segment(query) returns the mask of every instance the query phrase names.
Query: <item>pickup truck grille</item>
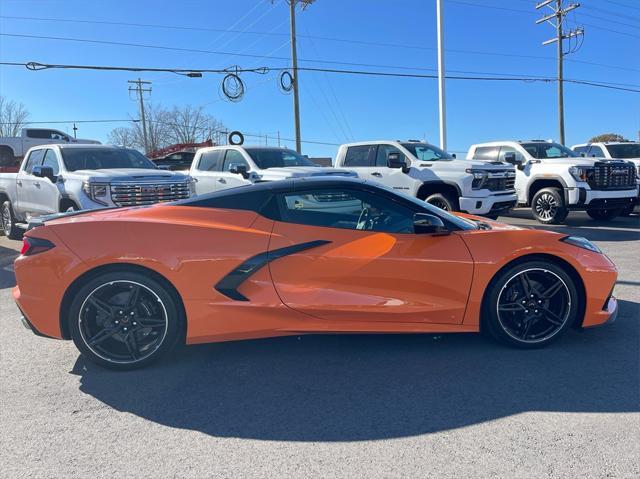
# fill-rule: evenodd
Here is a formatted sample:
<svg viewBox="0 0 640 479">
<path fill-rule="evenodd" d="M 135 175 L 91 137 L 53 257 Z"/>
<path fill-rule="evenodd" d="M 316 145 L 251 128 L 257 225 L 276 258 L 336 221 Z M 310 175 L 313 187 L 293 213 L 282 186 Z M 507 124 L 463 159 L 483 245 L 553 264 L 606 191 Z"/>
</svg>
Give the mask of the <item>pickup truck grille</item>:
<svg viewBox="0 0 640 479">
<path fill-rule="evenodd" d="M 594 167 L 593 175 L 588 181 L 589 186 L 593 189 L 598 190 L 613 190 L 628 189 L 636 186 L 636 176 L 634 166 L 626 163 L 601 162 L 597 162 Z"/>
<path fill-rule="evenodd" d="M 191 193 L 188 182 L 182 182 L 176 183 L 172 182 L 170 183 L 143 183 L 137 184 L 133 183 L 111 184 L 111 197 L 113 202 L 118 206 L 122 207 L 144 205 L 189 198 Z"/>
<path fill-rule="evenodd" d="M 514 189 L 515 181 L 515 177 L 505 177 L 501 178 L 490 178 L 486 180 L 484 187 L 491 191 L 501 191 L 510 190 Z"/>
</svg>

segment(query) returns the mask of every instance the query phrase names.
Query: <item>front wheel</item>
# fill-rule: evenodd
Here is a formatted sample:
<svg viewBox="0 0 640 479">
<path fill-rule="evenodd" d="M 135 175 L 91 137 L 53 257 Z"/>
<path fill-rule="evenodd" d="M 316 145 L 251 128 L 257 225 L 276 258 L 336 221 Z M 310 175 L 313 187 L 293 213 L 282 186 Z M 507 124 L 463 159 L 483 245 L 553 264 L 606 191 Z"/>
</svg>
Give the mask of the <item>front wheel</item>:
<svg viewBox="0 0 640 479">
<path fill-rule="evenodd" d="M 544 261 L 529 261 L 514 266 L 502 272 L 493 280 L 483 305 L 483 323 L 494 338 L 504 343 L 521 348 L 533 348 L 545 346 L 562 335 L 577 318 L 579 296 L 574 282 L 564 269 L 552 263 Z"/>
<path fill-rule="evenodd" d="M 425 198 L 425 201 L 430 204 L 446 211 L 456 211 L 459 209 L 457 199 L 447 194 L 443 193 L 436 193 L 432 194 Z"/>
<path fill-rule="evenodd" d="M 609 221 L 617 217 L 621 214 L 623 210 L 619 208 L 613 209 L 587 209 L 587 213 L 592 219 L 596 220 L 605 221 Z"/>
<path fill-rule="evenodd" d="M 2 230 L 5 236 L 13 240 L 17 240 L 21 239 L 23 234 L 23 230 L 16 226 L 16 220 L 11 203 L 10 201 L 5 201 L 0 207 L 0 214 L 2 226 Z"/>
<path fill-rule="evenodd" d="M 532 212 L 536 220 L 544 224 L 555 224 L 562 223 L 566 218 L 568 214 L 568 209 L 566 205 L 560 188 L 548 187 L 550 188 L 544 188 L 535 193 L 532 200 Z"/>
<path fill-rule="evenodd" d="M 73 298 L 68 317 L 70 333 L 75 344 L 81 353 L 97 364 L 113 369 L 126 370 L 145 366 L 157 360 L 175 345 L 183 329 L 183 315 L 174 296 L 164 285 L 147 275 L 129 271 L 121 271 L 103 274 L 88 281 Z"/>
</svg>

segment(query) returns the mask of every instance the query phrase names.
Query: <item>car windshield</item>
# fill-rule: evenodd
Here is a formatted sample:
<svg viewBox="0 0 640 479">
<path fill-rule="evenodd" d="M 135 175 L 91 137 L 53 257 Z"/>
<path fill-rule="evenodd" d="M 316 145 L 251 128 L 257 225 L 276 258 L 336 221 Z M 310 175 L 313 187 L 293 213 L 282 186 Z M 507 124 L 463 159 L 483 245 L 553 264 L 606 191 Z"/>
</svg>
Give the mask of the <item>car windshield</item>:
<svg viewBox="0 0 640 479">
<path fill-rule="evenodd" d="M 611 157 L 618 159 L 623 159 L 640 158 L 640 143 L 626 143 L 628 144 L 605 145 Z"/>
<path fill-rule="evenodd" d="M 533 158 L 540 159 L 572 158 L 579 157 L 581 156 L 572 150 L 560 144 L 547 142 L 533 142 L 531 143 L 522 143 L 521 145 Z"/>
<path fill-rule="evenodd" d="M 386 190 L 386 191 L 410 201 L 426 211 L 427 213 L 435 215 L 451 223 L 462 230 L 474 230 L 479 228 L 477 223 L 455 215 L 428 203 L 415 197 L 387 186 L 379 183 L 375 183 L 375 187 Z"/>
<path fill-rule="evenodd" d="M 316 167 L 318 166 L 310 160 L 294 151 L 286 149 L 266 148 L 246 148 L 246 151 L 255 163 L 259 169 L 265 169 L 277 167 L 311 166 Z"/>
<path fill-rule="evenodd" d="M 116 169 L 122 168 L 141 169 L 157 169 L 157 166 L 138 151 L 130 149 L 104 148 L 61 148 L 63 160 L 66 168 L 69 171 L 83 170 Z"/>
<path fill-rule="evenodd" d="M 421 161 L 450 160 L 454 158 L 446 152 L 432 145 L 425 143 L 410 142 L 400 144 L 411 153 L 416 158 Z"/>
</svg>

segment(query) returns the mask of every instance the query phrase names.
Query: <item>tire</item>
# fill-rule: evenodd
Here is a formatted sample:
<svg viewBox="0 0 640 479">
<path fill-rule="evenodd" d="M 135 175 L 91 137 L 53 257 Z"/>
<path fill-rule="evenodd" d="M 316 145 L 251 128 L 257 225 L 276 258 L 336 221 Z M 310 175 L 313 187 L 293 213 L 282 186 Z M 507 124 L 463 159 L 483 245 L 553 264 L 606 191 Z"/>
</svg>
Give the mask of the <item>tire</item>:
<svg viewBox="0 0 640 479">
<path fill-rule="evenodd" d="M 497 340 L 505 344 L 523 349 L 529 349 L 543 347 L 558 339 L 576 320 L 580 298 L 573 280 L 564 269 L 549 261 L 526 261 L 507 268 L 501 272 L 492 280 L 483 304 L 483 327 Z"/>
<path fill-rule="evenodd" d="M 457 198 L 454 198 L 450 195 L 446 193 L 436 193 L 430 195 L 425 198 L 425 202 L 442 209 L 446 211 L 458 211 L 459 207 Z"/>
<path fill-rule="evenodd" d="M 78 350 L 90 360 L 103 367 L 118 370 L 126 370 L 144 367 L 156 361 L 174 347 L 183 334 L 185 321 L 179 299 L 173 291 L 149 275 L 130 271 L 114 271 L 94 277 L 81 287 L 75 295 L 70 306 L 67 319 L 71 336 Z"/>
<path fill-rule="evenodd" d="M 16 226 L 16 221 L 12 206 L 10 201 L 5 201 L 0 207 L 0 215 L 2 226 L 2 230 L 5 236 L 13 240 L 19 240 L 22 238 L 24 231 Z"/>
<path fill-rule="evenodd" d="M 16 160 L 15 156 L 12 149 L 8 147 L 0 147 L 0 167 L 10 167 L 15 166 Z"/>
<path fill-rule="evenodd" d="M 558 224 L 563 222 L 566 218 L 569 211 L 565 204 L 564 198 L 562 193 L 562 189 L 553 187 L 540 189 L 533 197 L 531 204 L 531 208 L 534 218 L 541 223 L 546 224 Z"/>
<path fill-rule="evenodd" d="M 587 209 L 587 213 L 592 219 L 602 221 L 609 221 L 621 215 L 624 209 L 618 208 L 613 209 Z"/>
<path fill-rule="evenodd" d="M 620 216 L 627 217 L 631 215 L 633 213 L 635 205 L 629 205 L 622 209 Z"/>
<path fill-rule="evenodd" d="M 78 211 L 79 209 L 75 203 L 73 201 L 69 200 L 65 200 L 61 203 L 60 207 L 60 211 L 61 213 L 66 212 L 71 212 Z"/>
</svg>

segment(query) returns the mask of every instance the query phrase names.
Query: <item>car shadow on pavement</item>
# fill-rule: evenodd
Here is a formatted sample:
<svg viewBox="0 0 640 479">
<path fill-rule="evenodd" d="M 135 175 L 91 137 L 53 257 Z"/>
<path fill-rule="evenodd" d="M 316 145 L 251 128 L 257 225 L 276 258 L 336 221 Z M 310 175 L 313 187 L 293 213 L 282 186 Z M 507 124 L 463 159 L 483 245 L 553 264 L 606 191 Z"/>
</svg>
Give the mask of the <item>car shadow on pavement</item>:
<svg viewBox="0 0 640 479">
<path fill-rule="evenodd" d="M 372 335 L 308 336 L 224 343 L 187 347 L 151 368 L 122 373 L 105 370 L 79 357 L 72 372 L 80 376 L 80 390 L 111 407 L 166 426 L 199 431 L 212 436 L 291 441 L 341 441 L 372 440 L 416 435 L 463 427 L 529 411 L 612 413 L 640 411 L 640 371 L 638 349 L 640 338 L 640 304 L 621 300 L 621 317 L 612 325 L 583 332 L 571 331 L 558 342 L 545 349 L 523 351 L 501 346 L 478 335 Z"/>
</svg>

